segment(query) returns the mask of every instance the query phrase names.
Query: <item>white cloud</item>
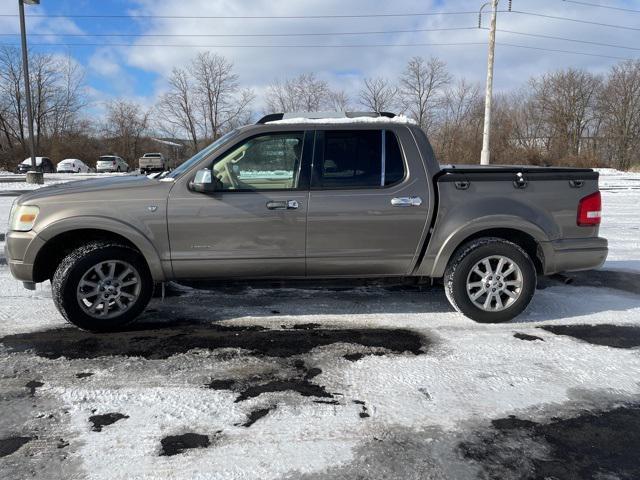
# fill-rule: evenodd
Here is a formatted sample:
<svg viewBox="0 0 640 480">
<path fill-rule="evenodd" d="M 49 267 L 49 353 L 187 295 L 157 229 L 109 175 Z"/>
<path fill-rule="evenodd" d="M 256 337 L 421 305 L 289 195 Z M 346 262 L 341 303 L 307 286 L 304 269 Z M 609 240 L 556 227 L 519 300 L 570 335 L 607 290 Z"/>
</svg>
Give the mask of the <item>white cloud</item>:
<svg viewBox="0 0 640 480">
<path fill-rule="evenodd" d="M 260 49 L 236 47 L 211 49 L 233 60 L 244 84 L 258 88 L 275 79 L 313 70 L 336 86 L 353 92 L 361 77 L 379 75 L 394 77 L 402 70 L 408 58 L 415 55 L 436 55 L 447 61 L 452 73 L 483 84 L 486 73 L 486 46 L 399 47 L 382 48 Z M 265 0 L 191 0 L 187 11 L 183 3 L 175 0 L 138 0 L 137 13 L 160 15 L 276 15 L 341 14 L 374 12 L 477 11 L 477 1 L 436 2 L 427 0 L 397 0 L 392 4 L 362 0 L 310 0 L 303 2 L 292 0 L 269 1 Z M 273 19 L 269 20 L 247 19 L 156 19 L 144 24 L 144 33 L 237 34 L 359 31 L 457 27 L 474 27 L 477 16 L 473 15 L 394 17 L 359 19 Z M 249 37 L 186 37 L 143 39 L 139 43 L 176 43 L 192 45 L 318 44 L 331 45 L 373 43 L 436 43 L 485 42 L 487 31 L 474 30 L 409 33 L 387 36 L 307 37 L 273 38 Z M 571 66 L 602 72 L 617 60 L 532 50 L 498 45 L 496 63 L 496 84 L 498 88 L 510 89 L 523 84 L 527 78 L 548 70 Z M 498 28 L 549 35 L 631 45 L 635 44 L 632 32 L 512 13 L 499 13 Z M 185 64 L 201 48 L 134 47 L 127 50 L 127 63 L 165 76 L 175 66 Z M 626 16 L 614 11 L 589 8 L 548 0 L 533 2 L 514 0 L 514 8 L 609 23 L 628 23 Z M 627 57 L 630 51 L 499 33 L 498 42 Z"/>
<path fill-rule="evenodd" d="M 122 95 L 132 95 L 128 67 L 135 67 L 159 75 L 154 87 L 160 92 L 173 67 L 185 65 L 199 50 L 213 50 L 233 61 L 243 86 L 253 88 L 259 95 L 272 80 L 312 71 L 336 88 L 344 89 L 354 97 L 362 77 L 380 75 L 395 79 L 410 57 L 435 55 L 445 60 L 453 74 L 483 84 L 486 76 L 486 46 L 401 46 L 381 48 L 339 48 L 345 44 L 393 43 L 398 45 L 420 43 L 486 42 L 487 32 L 473 28 L 468 30 L 357 36 L 279 37 L 146 37 L 138 39 L 135 47 L 99 47 L 90 59 L 88 67 L 110 79 Z M 277 16 L 288 15 L 463 11 L 477 12 L 478 0 L 396 0 L 392 2 L 365 0 L 245 0 L 189 0 L 187 9 L 185 0 L 134 0 L 128 13 L 172 16 L 243 15 Z M 236 34 L 377 31 L 477 26 L 477 15 L 473 13 L 468 15 L 444 15 L 401 17 L 325 19 L 207 19 L 146 18 L 133 19 L 145 34 Z M 529 77 L 551 70 L 571 66 L 604 73 L 617 60 L 517 48 L 499 44 L 497 48 L 495 81 L 497 89 L 508 90 L 523 85 Z M 637 32 L 621 30 L 505 12 L 499 14 L 498 29 L 508 30 L 634 46 Z M 515 9 L 614 24 L 633 25 L 633 17 L 618 11 L 587 7 L 553 0 L 526 1 L 513 0 Z M 635 56 L 633 51 L 517 35 L 498 32 L 498 42 L 624 57 Z M 244 48 L 239 45 L 260 45 L 307 44 L 324 44 L 329 48 Z M 167 43 L 186 45 L 234 45 L 230 47 L 179 48 L 142 46 Z M 60 30 L 78 28 L 71 24 L 45 22 Z M 0 10 L 13 10 L 4 5 Z M 504 0 L 500 8 L 507 8 Z M 483 23 L 488 25 L 488 14 Z"/>
</svg>

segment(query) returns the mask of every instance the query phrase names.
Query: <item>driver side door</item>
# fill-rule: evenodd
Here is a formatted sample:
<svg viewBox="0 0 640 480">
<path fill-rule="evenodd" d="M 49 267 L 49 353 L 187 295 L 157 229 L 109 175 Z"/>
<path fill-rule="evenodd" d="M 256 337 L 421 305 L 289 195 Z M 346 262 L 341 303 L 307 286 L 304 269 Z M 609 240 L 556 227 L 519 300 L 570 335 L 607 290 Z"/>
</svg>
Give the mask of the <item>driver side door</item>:
<svg viewBox="0 0 640 480">
<path fill-rule="evenodd" d="M 172 188 L 168 203 L 168 225 L 173 271 L 177 278 L 241 278 L 304 277 L 305 271 L 306 223 L 309 189 L 309 173 L 313 147 L 313 132 L 294 131 L 260 134 L 242 140 L 213 160 L 208 168 L 217 180 L 217 191 L 207 194 L 192 191 L 183 183 Z"/>
</svg>

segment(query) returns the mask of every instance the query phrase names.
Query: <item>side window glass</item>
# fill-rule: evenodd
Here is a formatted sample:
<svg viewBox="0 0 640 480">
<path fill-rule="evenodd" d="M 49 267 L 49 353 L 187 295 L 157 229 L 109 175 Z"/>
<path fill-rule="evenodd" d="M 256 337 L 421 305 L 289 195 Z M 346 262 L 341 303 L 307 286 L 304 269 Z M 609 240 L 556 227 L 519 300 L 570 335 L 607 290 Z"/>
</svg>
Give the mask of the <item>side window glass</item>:
<svg viewBox="0 0 640 480">
<path fill-rule="evenodd" d="M 379 187 L 381 182 L 381 153 L 382 139 L 380 130 L 362 130 L 348 131 L 340 130 L 338 131 L 326 131 L 324 142 L 324 156 L 319 173 L 320 186 L 327 188 L 346 188 Z"/>
<path fill-rule="evenodd" d="M 402 180 L 405 175 L 403 158 L 397 138 L 393 132 L 384 130 L 337 130 L 324 132 L 324 140 L 321 144 L 322 158 L 320 165 L 316 167 L 316 179 L 314 183 L 320 188 L 333 189 L 364 188 L 378 188 L 394 184 Z"/>
<path fill-rule="evenodd" d="M 395 134 L 390 131 L 385 131 L 385 186 L 392 185 L 402 180 L 405 175 L 403 158 L 398 141 Z"/>
<path fill-rule="evenodd" d="M 213 174 L 222 182 L 223 190 L 271 190 L 294 189 L 298 186 L 300 166 L 304 136 L 304 132 L 286 132 L 288 133 L 263 135 L 249 139 L 237 146 L 213 164 Z"/>
</svg>

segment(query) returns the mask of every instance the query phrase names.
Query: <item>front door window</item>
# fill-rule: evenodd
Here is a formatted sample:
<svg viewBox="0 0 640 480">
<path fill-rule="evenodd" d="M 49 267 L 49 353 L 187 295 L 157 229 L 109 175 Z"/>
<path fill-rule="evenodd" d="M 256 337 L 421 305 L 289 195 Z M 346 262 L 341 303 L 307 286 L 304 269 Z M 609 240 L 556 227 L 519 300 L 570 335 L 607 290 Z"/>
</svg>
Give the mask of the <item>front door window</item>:
<svg viewBox="0 0 640 480">
<path fill-rule="evenodd" d="M 298 188 L 300 168 L 304 136 L 304 132 L 289 132 L 285 133 L 262 135 L 248 139 L 234 148 L 213 164 L 213 173 L 221 182 L 223 191 L 287 190 L 293 190 Z"/>
</svg>

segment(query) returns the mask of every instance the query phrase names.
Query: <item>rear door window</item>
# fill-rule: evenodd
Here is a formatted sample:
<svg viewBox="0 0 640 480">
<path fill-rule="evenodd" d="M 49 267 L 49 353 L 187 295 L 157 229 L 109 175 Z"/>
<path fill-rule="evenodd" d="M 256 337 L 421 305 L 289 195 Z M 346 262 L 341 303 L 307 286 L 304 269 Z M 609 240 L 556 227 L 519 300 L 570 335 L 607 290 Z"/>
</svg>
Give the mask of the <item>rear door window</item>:
<svg viewBox="0 0 640 480">
<path fill-rule="evenodd" d="M 315 163 L 314 187 L 322 189 L 338 189 L 379 188 L 391 185 L 400 181 L 404 178 L 404 164 L 398 142 L 394 133 L 390 131 L 380 130 L 329 130 L 318 132 L 316 156 L 321 161 Z"/>
</svg>

